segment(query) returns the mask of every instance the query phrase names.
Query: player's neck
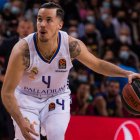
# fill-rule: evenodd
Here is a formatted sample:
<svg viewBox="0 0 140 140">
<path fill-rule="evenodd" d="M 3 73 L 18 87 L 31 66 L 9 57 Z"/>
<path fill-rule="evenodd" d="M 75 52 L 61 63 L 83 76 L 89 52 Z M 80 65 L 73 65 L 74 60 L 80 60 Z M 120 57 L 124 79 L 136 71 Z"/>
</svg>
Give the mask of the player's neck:
<svg viewBox="0 0 140 140">
<path fill-rule="evenodd" d="M 58 38 L 59 40 L 58 35 L 53 36 L 52 38 L 45 42 L 43 42 L 38 39 L 38 41 L 37 41 L 39 46 L 42 48 L 46 49 L 50 49 L 54 47 L 58 44 Z"/>
<path fill-rule="evenodd" d="M 58 47 L 58 40 L 59 42 L 58 34 L 56 34 L 52 37 L 50 38 L 52 39 L 47 40 L 49 41 L 43 42 L 38 39 L 37 38 L 37 43 L 39 50 L 43 53 L 47 53 L 48 55 L 52 55 Z"/>
<path fill-rule="evenodd" d="M 42 41 L 37 40 L 37 45 L 40 52 L 45 59 L 50 60 L 50 59 L 54 54 L 56 51 L 58 47 L 58 44 L 59 40 L 58 35 L 57 35 L 53 37 L 49 40 L 45 42 L 40 42 Z"/>
</svg>

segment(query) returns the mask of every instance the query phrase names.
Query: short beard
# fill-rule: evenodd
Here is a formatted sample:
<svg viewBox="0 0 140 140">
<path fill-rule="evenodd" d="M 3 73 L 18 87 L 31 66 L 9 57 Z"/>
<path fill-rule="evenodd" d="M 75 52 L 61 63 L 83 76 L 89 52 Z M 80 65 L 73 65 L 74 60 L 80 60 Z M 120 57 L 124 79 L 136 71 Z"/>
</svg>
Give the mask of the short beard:
<svg viewBox="0 0 140 140">
<path fill-rule="evenodd" d="M 43 43 L 46 43 L 50 40 L 45 38 L 46 39 L 40 39 L 42 38 L 38 39 Z M 54 38 L 56 34 L 56 31 L 52 36 L 51 38 Z"/>
<path fill-rule="evenodd" d="M 45 43 L 49 42 L 48 41 L 48 39 L 43 39 L 39 38 L 40 42 Z"/>
</svg>

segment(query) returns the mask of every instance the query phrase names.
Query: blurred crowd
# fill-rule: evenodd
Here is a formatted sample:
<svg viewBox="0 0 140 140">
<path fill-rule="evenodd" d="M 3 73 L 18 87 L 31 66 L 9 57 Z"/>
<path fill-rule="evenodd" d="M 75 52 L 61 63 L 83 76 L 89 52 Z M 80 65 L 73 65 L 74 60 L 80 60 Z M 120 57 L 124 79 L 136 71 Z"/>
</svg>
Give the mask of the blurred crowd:
<svg viewBox="0 0 140 140">
<path fill-rule="evenodd" d="M 140 1 L 138 0 L 72 0 L 51 0 L 58 3 L 63 7 L 65 12 L 65 16 L 63 30 L 67 32 L 70 35 L 83 41 L 86 45 L 89 51 L 97 57 L 115 64 L 124 69 L 129 70 L 139 73 L 140 65 Z M 72 94 L 71 115 L 87 115 L 119 117 L 135 117 L 126 112 L 122 105 L 121 98 L 121 94 L 123 86 L 127 83 L 127 78 L 111 77 L 106 77 L 98 74 L 92 71 L 83 65 L 79 61 L 74 60 L 72 69 L 69 76 L 69 84 Z M 36 18 L 40 5 L 44 3 L 50 1 L 48 0 L 0 0 L 0 90 L 2 85 L 8 62 L 10 54 L 14 45 L 21 39 L 31 33 L 36 31 Z M 0 98 L 0 139 L 5 140 L 3 139 L 9 136 L 12 136 L 13 134 L 10 124 L 11 122 L 10 117 L 4 108 Z"/>
</svg>

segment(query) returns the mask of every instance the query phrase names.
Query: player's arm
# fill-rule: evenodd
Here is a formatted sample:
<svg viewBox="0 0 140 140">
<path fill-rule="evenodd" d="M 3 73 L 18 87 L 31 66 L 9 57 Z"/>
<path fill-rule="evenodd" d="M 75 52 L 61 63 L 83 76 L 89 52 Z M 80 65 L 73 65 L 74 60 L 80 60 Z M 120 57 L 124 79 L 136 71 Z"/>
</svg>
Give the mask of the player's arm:
<svg viewBox="0 0 140 140">
<path fill-rule="evenodd" d="M 131 82 L 133 78 L 140 78 L 140 74 L 132 73 L 134 72 L 124 70 L 117 66 L 113 64 L 106 61 L 100 59 L 96 57 L 87 50 L 87 48 L 83 42 L 79 40 L 69 36 L 69 44 L 70 54 L 72 59 L 76 59 L 80 61 L 82 63 L 91 69 L 96 72 L 107 76 L 118 77 L 126 77 L 130 80 L 128 81 Z"/>
<path fill-rule="evenodd" d="M 27 135 L 28 138 L 26 139 L 32 139 L 25 130 L 27 129 L 29 129 L 27 131 L 35 134 L 36 133 L 31 130 L 29 130 L 30 129 L 26 124 L 24 119 L 20 111 L 18 106 L 17 101 L 14 95 L 15 89 L 20 81 L 20 80 L 22 77 L 25 70 L 25 69 L 29 67 L 29 50 L 26 42 L 24 41 L 26 40 L 21 40 L 15 45 L 12 51 L 9 62 L 4 81 L 1 94 L 2 94 L 2 99 L 3 103 L 7 110 L 11 115 L 17 123 L 19 126 L 22 132 L 27 134 L 23 134 L 24 136 Z M 24 128 L 25 127 L 27 128 Z"/>
</svg>

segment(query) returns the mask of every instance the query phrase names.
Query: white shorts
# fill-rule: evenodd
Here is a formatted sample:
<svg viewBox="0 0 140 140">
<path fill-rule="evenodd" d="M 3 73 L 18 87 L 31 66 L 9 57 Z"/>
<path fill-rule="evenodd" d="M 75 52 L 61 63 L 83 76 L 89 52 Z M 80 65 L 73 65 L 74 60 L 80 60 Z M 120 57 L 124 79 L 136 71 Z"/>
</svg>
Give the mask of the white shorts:
<svg viewBox="0 0 140 140">
<path fill-rule="evenodd" d="M 48 99 L 49 100 L 44 99 L 40 99 L 30 96 L 22 94 L 16 91 L 15 94 L 16 100 L 17 98 L 18 105 L 22 114 L 24 118 L 28 119 L 30 122 L 31 123 L 35 122 L 35 129 L 37 133 L 40 133 L 40 130 L 43 130 L 43 135 L 47 136 L 51 134 L 49 133 L 54 133 L 49 131 L 53 131 L 52 126 L 54 126 L 58 128 L 58 130 L 61 129 L 64 131 L 66 131 L 70 118 L 70 104 L 71 102 L 70 95 L 64 94 L 53 97 Z M 13 120 L 14 125 L 15 129 L 15 138 L 20 140 L 24 140 L 19 128 L 15 121 Z M 35 136 L 36 140 L 40 140 L 40 138 Z"/>
</svg>

